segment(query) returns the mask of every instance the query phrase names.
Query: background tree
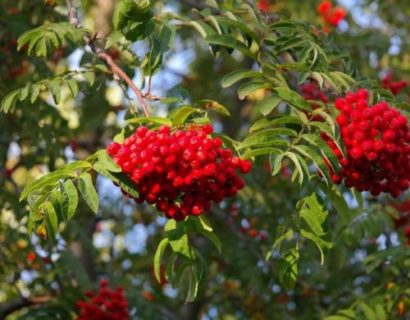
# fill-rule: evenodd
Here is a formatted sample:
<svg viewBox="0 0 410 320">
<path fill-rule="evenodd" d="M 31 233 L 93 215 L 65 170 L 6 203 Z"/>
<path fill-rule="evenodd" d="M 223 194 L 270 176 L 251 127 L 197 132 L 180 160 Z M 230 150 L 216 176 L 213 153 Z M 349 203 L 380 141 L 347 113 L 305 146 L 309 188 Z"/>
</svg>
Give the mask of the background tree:
<svg viewBox="0 0 410 320">
<path fill-rule="evenodd" d="M 103 319 L 97 309 L 113 310 L 121 318 L 154 319 L 405 319 L 409 316 L 409 267 L 410 211 L 408 194 L 393 186 L 396 199 L 384 192 L 374 198 L 371 192 L 336 184 L 342 165 L 337 151 L 349 156 L 334 100 L 360 88 L 369 89 L 371 105 L 384 100 L 408 117 L 409 27 L 410 5 L 403 1 L 312 1 L 169 1 L 123 0 L 118 1 L 0 0 L 1 111 L 0 118 L 0 229 L 0 317 L 8 319 Z M 124 165 L 113 161 L 104 150 L 113 140 L 120 143 L 143 124 L 155 132 L 161 124 L 184 130 L 211 122 L 215 133 L 236 156 L 253 161 L 252 171 L 244 177 L 247 185 L 234 197 L 225 199 L 205 213 L 176 222 L 146 203 L 138 204 L 120 190 L 136 198 L 142 193 L 124 172 Z"/>
</svg>

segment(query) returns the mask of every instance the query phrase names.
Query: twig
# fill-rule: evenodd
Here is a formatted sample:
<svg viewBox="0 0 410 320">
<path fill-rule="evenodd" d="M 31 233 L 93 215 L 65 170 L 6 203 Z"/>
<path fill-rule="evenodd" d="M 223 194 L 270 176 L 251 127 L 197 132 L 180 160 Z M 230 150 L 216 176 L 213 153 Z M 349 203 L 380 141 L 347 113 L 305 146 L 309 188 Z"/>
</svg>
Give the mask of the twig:
<svg viewBox="0 0 410 320">
<path fill-rule="evenodd" d="M 145 96 L 147 96 L 151 95 L 151 90 L 152 80 L 152 76 L 151 74 L 148 78 L 147 93 L 146 91 Z"/>
<path fill-rule="evenodd" d="M 144 115 L 148 117 L 150 115 L 142 93 L 129 77 L 118 65 L 110 55 L 103 49 L 95 45 L 95 37 L 90 37 L 85 34 L 84 39 L 86 43 L 91 49 L 91 50 L 95 55 L 106 63 L 113 73 L 125 82 L 132 90 L 136 94 L 137 99 L 140 104 L 143 111 Z M 67 5 L 69 22 L 76 27 L 79 28 L 81 27 L 76 11 L 73 5 L 72 0 L 66 0 Z"/>
<path fill-rule="evenodd" d="M 157 101 L 162 99 L 164 98 L 156 95 L 147 94 L 147 93 L 143 95 L 144 98 L 151 101 Z"/>
<path fill-rule="evenodd" d="M 106 53 L 103 49 L 99 48 L 95 48 L 96 55 L 101 59 L 104 60 L 111 69 L 113 73 L 120 77 L 133 91 L 135 93 L 144 113 L 147 117 L 149 116 L 149 112 L 144 100 L 144 98 L 141 92 L 133 82 L 128 76 L 115 62 L 110 55 Z"/>
<path fill-rule="evenodd" d="M 44 304 L 49 302 L 54 298 L 51 296 L 40 296 L 42 297 L 25 298 L 21 298 L 11 301 L 3 303 L 0 304 L 0 319 L 4 319 L 9 315 L 23 308 L 28 307 L 32 305 L 39 304 Z"/>
</svg>

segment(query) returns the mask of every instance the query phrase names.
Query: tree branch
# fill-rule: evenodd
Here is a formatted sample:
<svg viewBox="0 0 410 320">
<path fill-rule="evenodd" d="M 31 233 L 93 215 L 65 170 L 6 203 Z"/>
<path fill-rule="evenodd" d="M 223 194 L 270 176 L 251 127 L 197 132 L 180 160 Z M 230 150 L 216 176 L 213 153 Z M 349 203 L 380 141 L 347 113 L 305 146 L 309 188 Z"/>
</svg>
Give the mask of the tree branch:
<svg viewBox="0 0 410 320">
<path fill-rule="evenodd" d="M 149 112 L 144 100 L 142 93 L 138 88 L 128 76 L 116 63 L 109 54 L 104 51 L 103 49 L 99 48 L 95 48 L 95 52 L 98 57 L 106 62 L 106 63 L 110 68 L 114 74 L 115 74 L 123 80 L 133 91 L 135 93 L 144 113 L 147 117 L 149 116 Z"/>
<path fill-rule="evenodd" d="M 35 297 L 28 299 L 23 297 L 18 299 L 0 304 L 0 319 L 4 319 L 9 315 L 23 308 L 38 304 L 43 304 L 47 303 L 51 301 L 53 297 L 51 296 L 43 296 L 39 297 Z"/>
<path fill-rule="evenodd" d="M 94 41 L 96 39 L 89 37 L 87 34 L 84 38 L 86 43 L 91 49 L 94 54 L 99 58 L 105 62 L 112 72 L 125 82 L 132 90 L 136 94 L 137 99 L 140 104 L 144 114 L 147 118 L 150 114 L 142 93 L 129 77 L 118 65 L 107 52 L 103 49 L 97 46 Z M 76 10 L 75 9 L 72 0 L 66 0 L 67 5 L 69 22 L 76 27 L 79 28 L 81 27 Z"/>
<path fill-rule="evenodd" d="M 4 319 L 9 315 L 16 311 L 29 306 L 33 304 L 32 303 L 29 299 L 20 298 L 13 301 L 11 301 L 0 304 L 0 319 Z"/>
</svg>

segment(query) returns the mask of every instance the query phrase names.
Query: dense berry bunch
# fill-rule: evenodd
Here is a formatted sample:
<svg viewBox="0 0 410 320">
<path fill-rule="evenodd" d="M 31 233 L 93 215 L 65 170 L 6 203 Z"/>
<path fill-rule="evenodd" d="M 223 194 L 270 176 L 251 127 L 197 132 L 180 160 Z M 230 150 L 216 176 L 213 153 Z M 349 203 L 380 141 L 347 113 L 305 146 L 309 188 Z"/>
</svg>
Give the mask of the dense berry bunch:
<svg viewBox="0 0 410 320">
<path fill-rule="evenodd" d="M 88 301 L 78 301 L 77 306 L 79 310 L 79 315 L 76 320 L 129 320 L 128 304 L 124 296 L 122 287 L 120 287 L 115 290 L 108 288 L 108 283 L 105 279 L 100 282 L 100 287 L 98 293 L 87 292 L 84 294 L 88 297 Z"/>
<path fill-rule="evenodd" d="M 392 205 L 398 212 L 399 210 L 399 217 L 394 219 L 395 226 L 397 231 L 401 231 L 401 229 L 403 229 L 405 238 L 407 239 L 407 245 L 410 245 L 410 200 L 407 200 L 401 203 L 396 203 Z"/>
<path fill-rule="evenodd" d="M 326 23 L 335 27 L 337 27 L 342 20 L 346 17 L 346 12 L 343 8 L 339 7 L 333 7 L 333 5 L 331 1 L 325 0 L 318 5 L 317 10 L 320 15 L 325 22 Z"/>
<path fill-rule="evenodd" d="M 325 103 L 329 102 L 329 100 L 326 94 L 321 90 L 316 82 L 310 81 L 312 82 L 307 82 L 301 85 L 300 87 L 300 91 L 305 100 L 316 100 L 321 101 Z"/>
<path fill-rule="evenodd" d="M 301 85 L 299 89 L 301 94 L 304 98 L 306 100 L 312 100 L 321 101 L 325 103 L 329 103 L 329 99 L 325 93 L 321 90 L 316 82 L 310 81 L 312 82 L 307 82 Z M 315 121 L 323 121 L 323 118 L 321 116 L 317 115 L 313 117 L 311 113 L 306 113 L 310 120 Z M 312 109 L 316 109 L 320 107 L 317 103 L 311 103 Z"/>
<path fill-rule="evenodd" d="M 393 81 L 393 77 L 392 73 L 388 73 L 382 80 L 382 87 L 389 90 L 395 95 L 399 94 L 401 90 L 407 87 L 408 86 L 408 82 L 404 80 L 397 81 Z"/>
<path fill-rule="evenodd" d="M 359 191 L 370 191 L 375 196 L 383 192 L 390 193 L 394 198 L 409 187 L 410 173 L 410 130 L 407 118 L 394 108 L 385 102 L 380 102 L 372 106 L 368 106 L 368 91 L 360 88 L 356 93 L 347 93 L 345 97 L 336 99 L 335 106 L 340 112 L 336 119 L 346 151 L 347 157 L 343 157 L 340 151 L 331 139 L 325 138 L 338 157 L 342 168 L 339 173 L 333 177 L 335 182 L 343 181 L 347 187 L 355 187 Z"/>
<path fill-rule="evenodd" d="M 259 0 L 258 5 L 258 9 L 263 12 L 268 12 L 269 10 L 269 5 L 268 0 Z"/>
<path fill-rule="evenodd" d="M 143 126 L 138 128 L 135 133 L 126 139 L 123 144 L 113 143 L 108 146 L 107 152 L 131 179 L 140 195 L 136 200 L 139 204 L 145 201 L 151 204 L 155 204 L 158 210 L 165 213 L 166 217 L 181 221 L 188 215 L 199 215 L 210 208 L 211 201 L 220 202 L 226 197 L 234 196 L 238 191 L 244 187 L 244 180 L 237 175 L 236 170 L 247 174 L 251 169 L 251 162 L 234 156 L 231 150 L 222 147 L 222 140 L 217 137 L 213 138 L 209 135 L 213 132 L 211 125 L 193 126 L 187 129 L 171 132 L 171 127 L 163 126 L 156 130 L 150 130 Z"/>
</svg>

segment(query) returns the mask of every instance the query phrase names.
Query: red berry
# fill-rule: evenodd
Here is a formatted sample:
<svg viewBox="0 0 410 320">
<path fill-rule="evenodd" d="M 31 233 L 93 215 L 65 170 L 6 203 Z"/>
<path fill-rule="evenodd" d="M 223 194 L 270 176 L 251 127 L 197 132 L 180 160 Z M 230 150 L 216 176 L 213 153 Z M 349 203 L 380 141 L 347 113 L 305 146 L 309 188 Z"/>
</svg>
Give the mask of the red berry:
<svg viewBox="0 0 410 320">
<path fill-rule="evenodd" d="M 325 0 L 318 5 L 317 9 L 318 13 L 322 14 L 327 12 L 332 9 L 332 5 L 331 1 Z"/>
<path fill-rule="evenodd" d="M 243 174 L 246 174 L 250 172 L 252 168 L 252 162 L 248 160 L 244 160 L 241 163 L 241 165 L 240 169 Z"/>
<path fill-rule="evenodd" d="M 120 144 L 116 143 L 117 142 L 112 142 L 107 148 L 107 153 L 111 156 L 115 156 L 120 148 L 121 148 Z"/>
<path fill-rule="evenodd" d="M 156 130 L 151 130 L 145 127 L 138 128 L 133 135 L 126 138 L 123 144 L 113 144 L 108 147 L 107 151 L 124 172 L 134 183 L 139 196 L 135 201 L 140 204 L 145 201 L 150 204 L 154 204 L 159 211 L 164 212 L 167 217 L 178 221 L 184 220 L 187 215 L 199 215 L 210 209 L 211 201 L 220 202 L 226 197 L 232 196 L 245 185 L 244 181 L 237 175 L 237 171 L 247 173 L 251 170 L 252 164 L 249 160 L 243 160 L 238 157 L 234 157 L 231 150 L 223 148 L 221 139 L 208 136 L 213 132 L 211 125 L 192 126 L 185 130 L 179 130 L 172 132 L 170 127 L 162 126 Z"/>
<path fill-rule="evenodd" d="M 128 304 L 125 298 L 122 288 L 112 289 L 108 287 L 108 281 L 102 280 L 100 284 L 99 292 L 95 293 L 87 290 L 84 294 L 88 299 L 85 301 L 78 300 L 76 304 L 78 311 L 78 315 L 77 320 L 87 320 L 110 319 L 127 320 L 129 319 Z"/>
<path fill-rule="evenodd" d="M 410 173 L 410 128 L 405 116 L 385 102 L 379 102 L 373 106 L 367 104 L 368 92 L 364 89 L 359 89 L 356 93 L 350 92 L 343 98 L 336 99 L 335 106 L 340 112 L 336 119 L 340 129 L 342 141 L 346 150 L 346 157 L 342 156 L 332 140 L 327 138 L 325 140 L 339 160 L 340 166 L 339 174 L 335 175 L 332 168 L 328 166 L 334 182 L 344 181 L 345 187 L 354 187 L 360 191 L 370 190 L 371 194 L 376 196 L 383 192 L 389 193 L 394 197 L 399 196 L 401 192 L 409 189 Z"/>
</svg>

